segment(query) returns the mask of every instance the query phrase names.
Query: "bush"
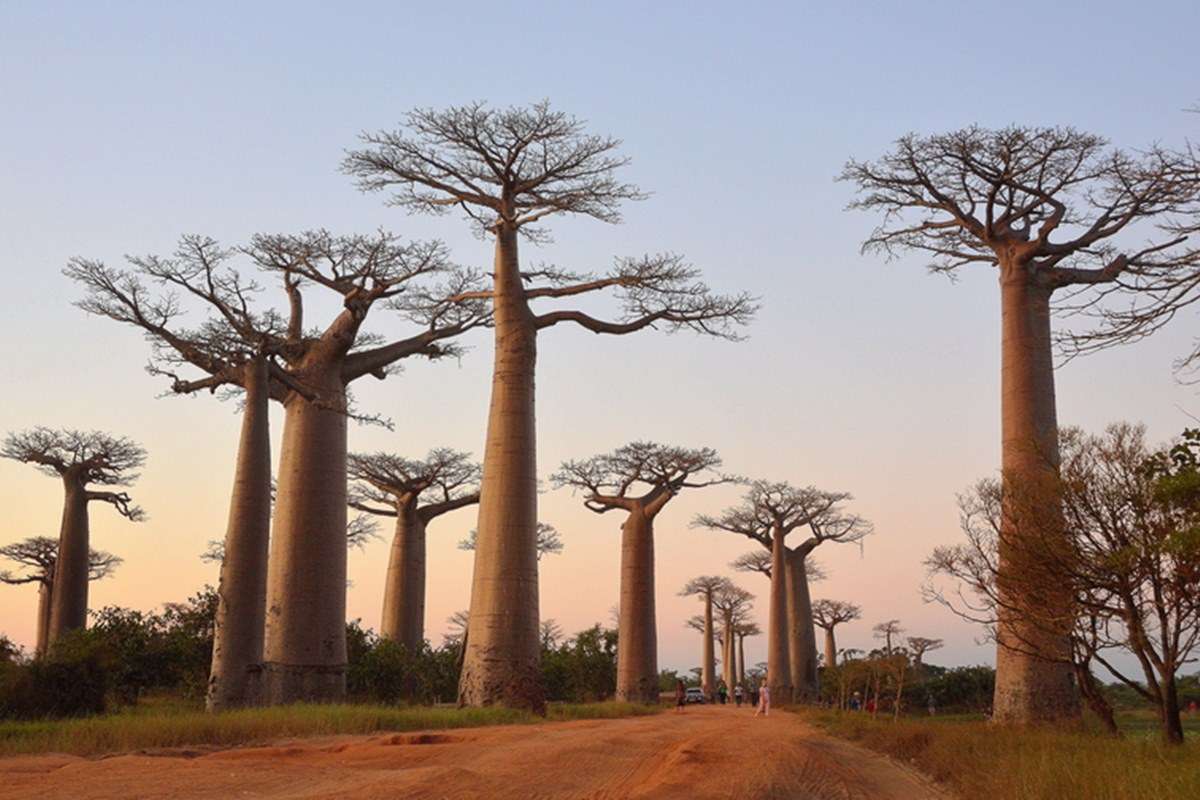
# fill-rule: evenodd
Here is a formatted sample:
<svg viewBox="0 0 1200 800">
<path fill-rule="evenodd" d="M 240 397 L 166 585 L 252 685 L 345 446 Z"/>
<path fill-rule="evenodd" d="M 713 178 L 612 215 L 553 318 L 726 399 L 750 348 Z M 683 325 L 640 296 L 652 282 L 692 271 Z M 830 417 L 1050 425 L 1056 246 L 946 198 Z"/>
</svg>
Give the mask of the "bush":
<svg viewBox="0 0 1200 800">
<path fill-rule="evenodd" d="M 113 671 L 110 654 L 88 636 L 71 634 L 60 641 L 51 657 L 24 663 L 10 661 L 0 664 L 0 717 L 20 719 L 78 716 L 101 713 L 105 710 Z"/>
</svg>

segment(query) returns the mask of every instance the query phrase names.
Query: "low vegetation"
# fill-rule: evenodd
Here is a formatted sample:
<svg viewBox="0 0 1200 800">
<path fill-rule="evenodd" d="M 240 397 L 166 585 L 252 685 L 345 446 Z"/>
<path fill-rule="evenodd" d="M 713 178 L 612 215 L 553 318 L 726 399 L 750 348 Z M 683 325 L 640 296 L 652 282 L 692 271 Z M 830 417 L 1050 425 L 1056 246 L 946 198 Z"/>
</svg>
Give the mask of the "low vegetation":
<svg viewBox="0 0 1200 800">
<path fill-rule="evenodd" d="M 645 715 L 657 712 L 660 707 L 625 703 L 548 704 L 546 718 L 523 711 L 497 707 L 471 708 L 331 704 L 319 705 L 304 704 L 239 710 L 216 714 L 206 713 L 199 702 L 154 696 L 138 705 L 113 714 L 65 720 L 0 721 L 0 756 L 52 752 L 85 756 L 167 748 L 218 748 L 266 743 L 286 738 L 458 728 Z"/>
<path fill-rule="evenodd" d="M 1080 731 L 992 726 L 977 715 L 924 718 L 872 719 L 868 714 L 827 711 L 805 711 L 804 718 L 826 731 L 909 764 L 963 797 L 986 797 L 990 800 L 1060 800 L 1064 798 L 1088 798 L 1092 800 L 1168 800 L 1200 797 L 1200 719 L 1190 718 L 1184 727 L 1193 732 L 1182 747 L 1165 745 L 1155 736 L 1157 721 L 1146 712 L 1120 715 L 1121 728 L 1128 732 L 1121 738 L 1105 735 L 1095 723 Z"/>
</svg>

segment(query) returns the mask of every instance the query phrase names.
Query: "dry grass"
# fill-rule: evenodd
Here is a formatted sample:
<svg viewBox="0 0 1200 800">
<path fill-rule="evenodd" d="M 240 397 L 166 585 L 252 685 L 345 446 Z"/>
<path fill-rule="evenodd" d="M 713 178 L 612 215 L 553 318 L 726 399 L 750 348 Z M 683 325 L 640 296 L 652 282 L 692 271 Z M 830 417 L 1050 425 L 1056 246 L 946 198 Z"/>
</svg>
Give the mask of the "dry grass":
<svg viewBox="0 0 1200 800">
<path fill-rule="evenodd" d="M 92 755 L 174 747 L 225 747 L 263 743 L 286 738 L 511 724 L 529 724 L 576 719 L 612 718 L 656 713 L 660 708 L 621 703 L 551 704 L 545 719 L 525 712 L 501 708 L 463 709 L 448 707 L 398 707 L 363 705 L 296 705 L 208 714 L 190 704 L 160 699 L 120 713 L 79 719 L 20 722 L 0 722 L 0 756 L 47 752 Z"/>
<path fill-rule="evenodd" d="M 947 718 L 931 719 L 872 720 L 864 714 L 805 711 L 805 718 L 828 732 L 906 762 L 945 785 L 961 797 L 994 800 L 1062 800 L 1066 798 L 1093 800 L 1191 800 L 1200 797 L 1200 739 L 1194 732 L 1183 747 L 1165 747 L 1151 733 L 1136 730 L 1120 740 L 1094 733 L 1043 729 L 1026 730 L 992 726 L 980 720 Z"/>
</svg>

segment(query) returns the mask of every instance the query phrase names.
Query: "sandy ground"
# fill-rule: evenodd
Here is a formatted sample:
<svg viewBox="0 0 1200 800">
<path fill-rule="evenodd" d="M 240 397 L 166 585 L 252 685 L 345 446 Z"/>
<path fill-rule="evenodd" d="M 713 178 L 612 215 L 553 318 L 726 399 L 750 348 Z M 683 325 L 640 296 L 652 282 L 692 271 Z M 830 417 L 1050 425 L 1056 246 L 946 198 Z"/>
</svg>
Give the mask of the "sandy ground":
<svg viewBox="0 0 1200 800">
<path fill-rule="evenodd" d="M 201 752 L 186 750 L 89 759 L 57 755 L 0 759 L 0 798 L 65 798 L 83 800 L 146 798 L 455 798 L 585 799 L 652 798 L 703 800 L 707 798 L 896 799 L 946 798 L 923 778 L 889 760 L 815 731 L 792 715 L 779 712 L 765 719 L 732 707 L 689 707 L 683 715 L 670 712 L 648 717 L 415 733 L 350 736 L 292 741 L 272 746 Z"/>
</svg>

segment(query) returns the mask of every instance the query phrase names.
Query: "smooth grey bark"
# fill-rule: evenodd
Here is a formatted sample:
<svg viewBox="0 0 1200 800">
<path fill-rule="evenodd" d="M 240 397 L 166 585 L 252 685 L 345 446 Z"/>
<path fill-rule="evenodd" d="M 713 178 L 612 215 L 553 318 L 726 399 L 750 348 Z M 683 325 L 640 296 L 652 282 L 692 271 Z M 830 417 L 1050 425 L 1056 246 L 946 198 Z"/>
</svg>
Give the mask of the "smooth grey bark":
<svg viewBox="0 0 1200 800">
<path fill-rule="evenodd" d="M 426 579 L 426 521 L 416 510 L 417 498 L 414 494 L 404 505 L 397 504 L 395 530 L 390 550 L 382 610 L 381 635 L 400 644 L 410 653 L 419 652 L 424 642 L 424 626 Z"/>
<path fill-rule="evenodd" d="M 293 393 L 286 399 L 276 507 L 270 549 L 263 671 L 263 700 L 271 705 L 305 701 L 335 701 L 345 696 L 346 626 L 347 418 L 345 411 L 345 388 L 337 369 L 311 369 L 306 381 L 318 395 L 342 406 L 333 409 Z"/>
<path fill-rule="evenodd" d="M 705 593 L 704 598 L 705 605 L 704 618 L 702 673 L 701 688 L 706 697 L 710 701 L 714 698 L 716 691 L 713 610 L 713 599 L 711 590 Z"/>
<path fill-rule="evenodd" d="M 786 587 L 788 602 L 789 662 L 794 696 L 797 701 L 811 701 L 819 697 L 819 680 L 815 628 L 812 617 L 812 608 L 806 568 L 806 552 L 790 550 L 787 554 L 787 578 Z"/>
<path fill-rule="evenodd" d="M 655 569 L 653 517 L 646 514 L 642 508 L 634 507 L 622 525 L 622 545 L 618 632 L 616 699 L 624 702 L 657 703 L 659 697 L 654 569 Z"/>
<path fill-rule="evenodd" d="M 50 608 L 50 599 L 52 588 L 52 583 L 47 581 L 40 581 L 38 585 L 38 602 L 35 656 L 39 658 L 46 655 L 49 628 Z"/>
<path fill-rule="evenodd" d="M 55 563 L 55 577 L 51 589 L 50 610 L 46 638 L 46 649 L 52 648 L 56 641 L 68 631 L 85 628 L 88 604 L 89 560 L 89 522 L 88 511 L 89 493 L 74 469 L 68 469 L 63 475 L 65 495 L 58 550 Z"/>
<path fill-rule="evenodd" d="M 1052 487 L 1059 465 L 1058 436 L 1050 314 L 1050 290 L 1038 284 L 1020 264 L 1000 264 L 1002 332 L 1001 401 L 1002 429 L 1002 470 L 1004 483 L 1023 487 Z M 1062 719 L 1080 714 L 1079 698 L 1073 682 L 1068 629 L 1057 635 L 1013 610 L 1025 603 L 1043 604 L 1048 609 L 1064 608 L 1070 597 L 1046 597 L 1009 598 L 1003 602 L 997 629 L 997 670 L 992 719 L 998 723 Z M 1013 530 L 1011 515 L 1005 514 L 1001 520 L 1000 591 L 1004 595 L 1003 576 L 1007 570 L 1022 569 L 1019 563 L 1014 564 L 1012 548 L 1022 541 L 1022 531 Z M 1038 524 L 1061 525 L 1060 511 L 1054 497 L 1038 498 L 1045 516 Z M 1027 539 L 1034 548 L 1053 541 L 1054 533 L 1045 531 Z M 1052 615 L 1040 614 L 1035 617 L 1043 620 Z"/>
<path fill-rule="evenodd" d="M 834 627 L 824 628 L 825 640 L 824 666 L 831 669 L 837 667 L 836 645 Z"/>
<path fill-rule="evenodd" d="M 738 645 L 738 658 L 737 683 L 745 688 L 746 673 L 745 668 L 744 643 L 745 635 L 739 634 L 737 639 Z"/>
<path fill-rule="evenodd" d="M 724 613 L 723 624 L 722 653 L 723 680 L 728 692 L 732 692 L 737 680 L 735 638 L 732 616 Z"/>
<path fill-rule="evenodd" d="M 780 703 L 792 702 L 793 692 L 789 653 L 787 583 L 787 551 L 782 530 L 777 525 L 772 532 L 772 571 L 770 579 L 769 613 L 767 634 L 768 654 L 768 686 L 773 702 Z"/>
<path fill-rule="evenodd" d="M 215 619 L 212 664 L 206 701 L 207 709 L 212 712 L 254 704 L 260 689 L 258 681 L 262 664 L 271 514 L 271 461 L 269 427 L 269 381 L 267 359 L 259 357 L 248 362 L 242 369 L 245 398 L 218 590 L 218 606 Z"/>
<path fill-rule="evenodd" d="M 469 706 L 503 705 L 543 712 L 544 700 L 539 664 L 540 655 L 537 556 L 537 488 L 535 398 L 536 340 L 537 328 L 525 294 L 519 269 L 516 228 L 502 221 L 496 231 L 493 298 L 495 346 L 493 380 L 485 447 L 467 643 L 459 688 L 459 705 Z"/>
</svg>

